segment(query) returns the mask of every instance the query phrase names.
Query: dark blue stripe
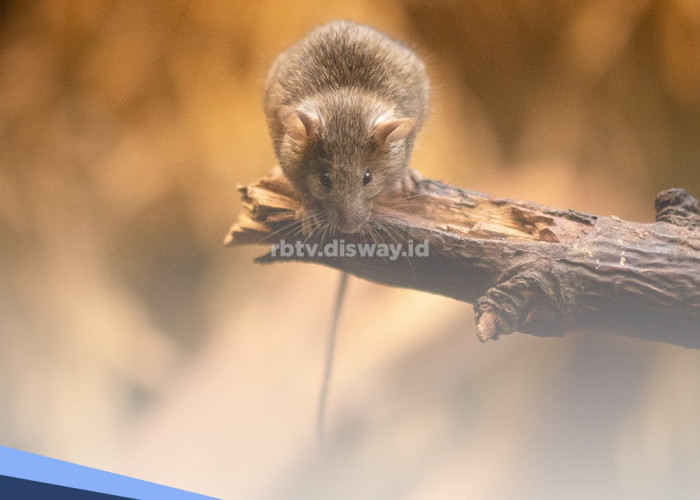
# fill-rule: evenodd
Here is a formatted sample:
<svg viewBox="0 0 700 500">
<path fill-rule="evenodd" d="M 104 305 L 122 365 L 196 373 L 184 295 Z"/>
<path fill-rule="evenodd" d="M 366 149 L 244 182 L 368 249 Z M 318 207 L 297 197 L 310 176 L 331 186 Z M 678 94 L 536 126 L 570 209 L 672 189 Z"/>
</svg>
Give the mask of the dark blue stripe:
<svg viewBox="0 0 700 500">
<path fill-rule="evenodd" d="M 124 500 L 126 497 L 112 495 L 45 483 L 0 475 L 0 498 L 6 499 L 19 500 L 47 499 L 56 500 Z"/>
<path fill-rule="evenodd" d="M 212 500 L 212 497 L 197 494 L 88 467 L 46 457 L 6 447 L 0 446 L 0 476 L 7 478 L 16 478 L 51 485 L 56 485 L 78 490 L 84 490 L 103 494 L 100 498 L 110 498 L 103 495 L 110 495 L 114 498 L 125 498 L 143 500 Z M 0 498 L 15 498 L 6 495 L 0 490 Z M 84 498 L 82 497 L 60 497 L 64 498 Z M 20 498 L 35 498 L 33 497 L 16 497 Z M 44 498 L 55 498 L 48 496 Z"/>
</svg>

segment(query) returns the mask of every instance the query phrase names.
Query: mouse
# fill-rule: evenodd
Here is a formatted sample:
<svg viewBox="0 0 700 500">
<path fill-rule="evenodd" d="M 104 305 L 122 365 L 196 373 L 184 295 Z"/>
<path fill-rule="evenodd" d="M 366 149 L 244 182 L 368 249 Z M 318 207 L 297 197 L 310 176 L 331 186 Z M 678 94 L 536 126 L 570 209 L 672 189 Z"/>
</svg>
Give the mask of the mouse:
<svg viewBox="0 0 700 500">
<path fill-rule="evenodd" d="M 371 27 L 344 20 L 337 20 L 318 27 L 275 59 L 268 73 L 264 90 L 264 110 L 275 153 L 283 172 L 299 196 L 302 205 L 295 215 L 306 235 L 321 229 L 350 234 L 366 229 L 371 219 L 374 200 L 386 193 L 410 194 L 417 190 L 420 173 L 407 167 L 415 140 L 428 112 L 430 86 L 424 63 L 410 48 Z"/>
<path fill-rule="evenodd" d="M 264 90 L 264 110 L 275 153 L 284 174 L 297 192 L 301 205 L 294 215 L 303 234 L 310 236 L 315 232 L 352 234 L 366 230 L 371 234 L 372 209 L 375 199 L 386 194 L 401 194 L 407 197 L 419 190 L 420 173 L 408 166 L 416 136 L 423 125 L 428 111 L 430 86 L 424 63 L 410 48 L 371 27 L 344 20 L 337 20 L 318 27 L 275 59 L 268 73 Z M 318 442 L 323 443 L 325 410 L 340 314 L 349 274 L 343 272 L 338 286 L 329 334 L 317 416 Z"/>
</svg>

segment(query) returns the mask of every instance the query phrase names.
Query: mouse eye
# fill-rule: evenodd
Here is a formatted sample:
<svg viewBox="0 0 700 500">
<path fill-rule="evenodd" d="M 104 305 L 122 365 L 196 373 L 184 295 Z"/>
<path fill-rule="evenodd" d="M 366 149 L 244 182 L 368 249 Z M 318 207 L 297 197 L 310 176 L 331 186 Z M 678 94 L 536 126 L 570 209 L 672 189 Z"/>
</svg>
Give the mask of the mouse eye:
<svg viewBox="0 0 700 500">
<path fill-rule="evenodd" d="M 372 175 L 370 171 L 369 170 L 365 172 L 363 176 L 363 185 L 368 185 L 372 180 Z"/>
<path fill-rule="evenodd" d="M 320 174 L 320 179 L 321 183 L 325 188 L 330 189 L 331 187 L 331 180 L 329 174 L 325 172 L 324 172 Z"/>
</svg>

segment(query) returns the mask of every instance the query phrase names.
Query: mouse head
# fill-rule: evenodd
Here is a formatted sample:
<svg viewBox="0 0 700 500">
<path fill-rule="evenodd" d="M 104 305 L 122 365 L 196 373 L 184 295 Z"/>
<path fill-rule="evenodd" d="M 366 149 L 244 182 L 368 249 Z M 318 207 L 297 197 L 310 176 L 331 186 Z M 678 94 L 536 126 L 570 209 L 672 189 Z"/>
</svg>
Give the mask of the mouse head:
<svg viewBox="0 0 700 500">
<path fill-rule="evenodd" d="M 280 106 L 278 116 L 285 133 L 279 148 L 280 163 L 288 178 L 304 197 L 318 205 L 327 215 L 327 222 L 344 233 L 355 233 L 369 222 L 373 200 L 396 184 L 405 170 L 417 128 L 417 119 L 412 117 L 400 117 L 390 108 L 360 95 L 335 93 L 298 106 Z"/>
</svg>

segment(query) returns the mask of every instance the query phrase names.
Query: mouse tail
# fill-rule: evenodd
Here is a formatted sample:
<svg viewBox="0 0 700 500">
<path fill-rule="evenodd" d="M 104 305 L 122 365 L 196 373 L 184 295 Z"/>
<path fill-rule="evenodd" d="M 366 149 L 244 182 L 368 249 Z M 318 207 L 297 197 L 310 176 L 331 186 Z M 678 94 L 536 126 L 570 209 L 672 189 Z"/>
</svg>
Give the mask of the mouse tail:
<svg viewBox="0 0 700 500">
<path fill-rule="evenodd" d="M 317 436 L 319 444 L 323 442 L 325 427 L 325 417 L 328 394 L 333 365 L 335 346 L 340 314 L 342 307 L 347 286 L 348 276 L 348 272 L 342 272 L 338 286 L 333 311 L 331 324 L 328 335 L 327 345 L 321 389 L 317 413 Z"/>
</svg>

